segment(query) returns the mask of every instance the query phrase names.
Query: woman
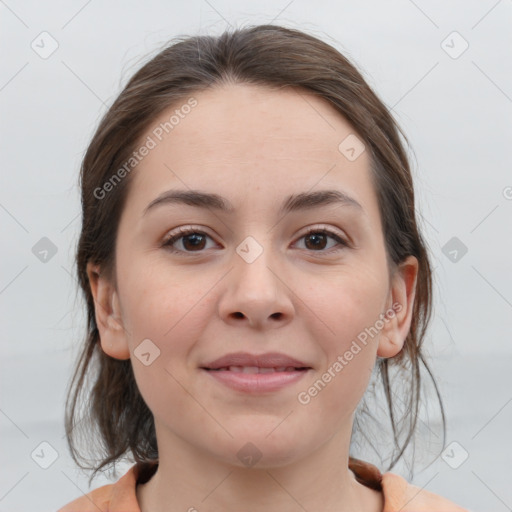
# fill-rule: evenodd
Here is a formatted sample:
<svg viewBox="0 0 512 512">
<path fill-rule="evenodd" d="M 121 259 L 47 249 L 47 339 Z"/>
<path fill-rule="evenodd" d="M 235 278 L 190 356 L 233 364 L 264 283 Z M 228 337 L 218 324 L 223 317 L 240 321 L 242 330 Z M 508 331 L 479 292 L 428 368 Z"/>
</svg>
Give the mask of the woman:
<svg viewBox="0 0 512 512">
<path fill-rule="evenodd" d="M 265 25 L 225 33 L 219 37 L 190 37 L 167 47 L 136 73 L 104 117 L 86 153 L 81 172 L 83 223 L 77 254 L 77 266 L 88 309 L 88 334 L 69 397 L 66 428 L 72 454 L 79 463 L 74 438 L 81 430 L 101 443 L 103 452 L 94 472 L 130 453 L 136 463 L 116 484 L 105 485 L 63 507 L 60 512 L 103 510 L 114 512 L 197 510 L 417 511 L 463 511 L 456 505 L 350 455 L 355 413 L 374 372 L 381 374 L 390 412 L 394 412 L 390 367 L 409 373 L 406 437 L 395 436 L 395 463 L 411 441 L 418 414 L 422 341 L 430 318 L 432 280 L 427 250 L 416 225 L 413 182 L 395 121 L 355 68 L 336 49 L 300 31 Z M 75 417 L 87 374 L 96 369 L 89 398 L 89 424 Z M 395 432 L 399 420 L 391 414 Z"/>
</svg>

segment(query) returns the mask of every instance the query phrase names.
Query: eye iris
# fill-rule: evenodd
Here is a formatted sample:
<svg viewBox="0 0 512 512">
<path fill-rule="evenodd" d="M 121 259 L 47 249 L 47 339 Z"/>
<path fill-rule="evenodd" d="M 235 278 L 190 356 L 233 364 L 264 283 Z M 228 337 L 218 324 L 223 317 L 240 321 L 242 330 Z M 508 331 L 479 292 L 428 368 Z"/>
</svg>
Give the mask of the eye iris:
<svg viewBox="0 0 512 512">
<path fill-rule="evenodd" d="M 204 248 L 205 240 L 205 236 L 201 234 L 195 233 L 194 233 L 187 235 L 183 236 L 183 244 L 186 249 L 200 249 Z M 192 239 L 192 243 L 190 247 L 187 247 L 187 241 L 191 241 Z"/>
<path fill-rule="evenodd" d="M 174 237 L 165 245 L 173 245 L 177 240 L 181 240 L 184 248 L 186 251 L 191 252 L 204 249 L 207 236 L 200 232 L 188 232 Z M 305 244 L 308 249 L 324 249 L 327 240 L 331 235 L 323 231 L 313 231 L 308 233 L 302 237 L 306 240 Z"/>
<path fill-rule="evenodd" d="M 326 243 L 325 242 L 327 238 L 325 234 L 321 233 L 312 233 L 305 236 L 306 243 L 306 246 L 309 250 L 308 244 L 308 240 L 316 240 L 316 242 L 313 242 L 313 247 L 311 248 L 324 248 L 325 246 L 322 242 Z"/>
</svg>

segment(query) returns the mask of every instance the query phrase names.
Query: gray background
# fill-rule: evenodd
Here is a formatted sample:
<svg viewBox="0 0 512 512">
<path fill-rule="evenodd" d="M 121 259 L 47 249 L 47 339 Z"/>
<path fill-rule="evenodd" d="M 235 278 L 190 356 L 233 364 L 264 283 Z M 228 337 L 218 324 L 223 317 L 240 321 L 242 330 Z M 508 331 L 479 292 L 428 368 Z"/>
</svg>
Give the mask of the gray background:
<svg viewBox="0 0 512 512">
<path fill-rule="evenodd" d="M 195 0 L 188 2 L 153 0 L 143 2 L 53 1 L 48 2 L 1 0 L 0 5 L 0 107 L 2 264 L 0 268 L 0 302 L 2 314 L 2 341 L 0 419 L 0 512 L 55 510 L 88 489 L 86 477 L 74 468 L 63 438 L 63 404 L 73 362 L 84 328 L 82 305 L 76 298 L 73 258 L 80 222 L 77 176 L 81 158 L 98 121 L 131 74 L 168 39 L 177 35 L 219 33 L 227 26 L 272 22 L 303 29 L 331 43 L 353 60 L 395 116 L 409 138 L 422 225 L 436 269 L 435 315 L 427 344 L 445 398 L 448 415 L 448 443 L 454 442 L 445 459 L 439 458 L 414 476 L 414 484 L 445 496 L 473 510 L 512 511 L 510 426 L 512 421 L 512 302 L 511 241 L 512 193 L 511 148 L 512 80 L 511 69 L 512 29 L 512 1 L 442 1 L 253 1 Z M 45 236 L 58 250 L 42 262 L 33 248 Z M 47 441 L 59 456 L 46 470 L 39 466 L 52 462 L 52 449 L 39 443 Z M 59 46 L 50 56 L 40 53 L 51 50 L 52 37 Z M 107 478 L 97 478 L 92 488 L 107 483 Z"/>
</svg>

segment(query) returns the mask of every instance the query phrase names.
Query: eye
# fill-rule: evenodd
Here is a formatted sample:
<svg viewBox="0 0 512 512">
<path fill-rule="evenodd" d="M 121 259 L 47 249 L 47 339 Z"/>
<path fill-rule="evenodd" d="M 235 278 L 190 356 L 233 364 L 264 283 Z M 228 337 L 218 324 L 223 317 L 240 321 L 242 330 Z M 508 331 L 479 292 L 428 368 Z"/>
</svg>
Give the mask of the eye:
<svg viewBox="0 0 512 512">
<path fill-rule="evenodd" d="M 339 243 L 337 244 L 343 246 L 335 249 L 334 253 L 350 245 L 340 236 L 336 233 L 325 228 L 314 227 L 309 229 L 300 239 L 304 239 L 305 243 L 306 249 L 310 249 L 316 252 L 330 252 L 332 251 L 327 251 L 325 246 L 329 238 L 334 240 Z M 331 247 L 327 249 L 332 249 L 332 245 Z"/>
<path fill-rule="evenodd" d="M 178 231 L 172 234 L 163 241 L 162 246 L 175 253 L 184 252 L 201 252 L 205 247 L 207 237 L 208 238 L 212 239 L 208 234 L 193 228 L 179 228 Z M 177 249 L 173 246 L 177 241 L 181 242 L 182 249 Z"/>
<path fill-rule="evenodd" d="M 194 252 L 199 253 L 206 249 L 207 239 L 213 240 L 207 233 L 192 227 L 187 228 L 180 228 L 165 239 L 162 246 L 174 253 L 189 253 Z M 326 250 L 325 246 L 329 238 L 335 241 L 340 247 L 332 252 L 336 252 L 350 245 L 340 236 L 336 233 L 325 228 L 312 227 L 298 240 L 305 239 L 305 248 L 317 252 L 331 252 Z M 176 248 L 175 245 L 178 240 L 181 244 L 181 248 Z M 332 246 L 328 248 L 332 250 Z"/>
</svg>

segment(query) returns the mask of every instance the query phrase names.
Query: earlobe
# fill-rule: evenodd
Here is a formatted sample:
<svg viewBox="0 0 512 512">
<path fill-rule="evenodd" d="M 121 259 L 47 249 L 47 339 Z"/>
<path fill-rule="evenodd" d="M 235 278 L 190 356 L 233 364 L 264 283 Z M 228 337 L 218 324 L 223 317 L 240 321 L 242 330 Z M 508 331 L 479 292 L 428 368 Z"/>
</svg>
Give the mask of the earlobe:
<svg viewBox="0 0 512 512">
<path fill-rule="evenodd" d="M 389 321 L 385 325 L 381 333 L 377 353 L 379 357 L 387 358 L 396 356 L 402 349 L 406 338 L 409 333 L 412 320 L 413 310 L 416 291 L 416 286 L 419 267 L 417 258 L 413 256 L 408 256 L 406 260 L 399 265 L 392 277 L 386 315 Z"/>
<path fill-rule="evenodd" d="M 121 315 L 118 295 L 112 283 L 105 277 L 101 275 L 101 270 L 99 266 L 88 262 L 87 267 L 87 273 L 94 301 L 96 323 L 98 328 L 102 350 L 108 355 L 116 359 L 126 360 L 130 358 L 128 342 Z"/>
</svg>

